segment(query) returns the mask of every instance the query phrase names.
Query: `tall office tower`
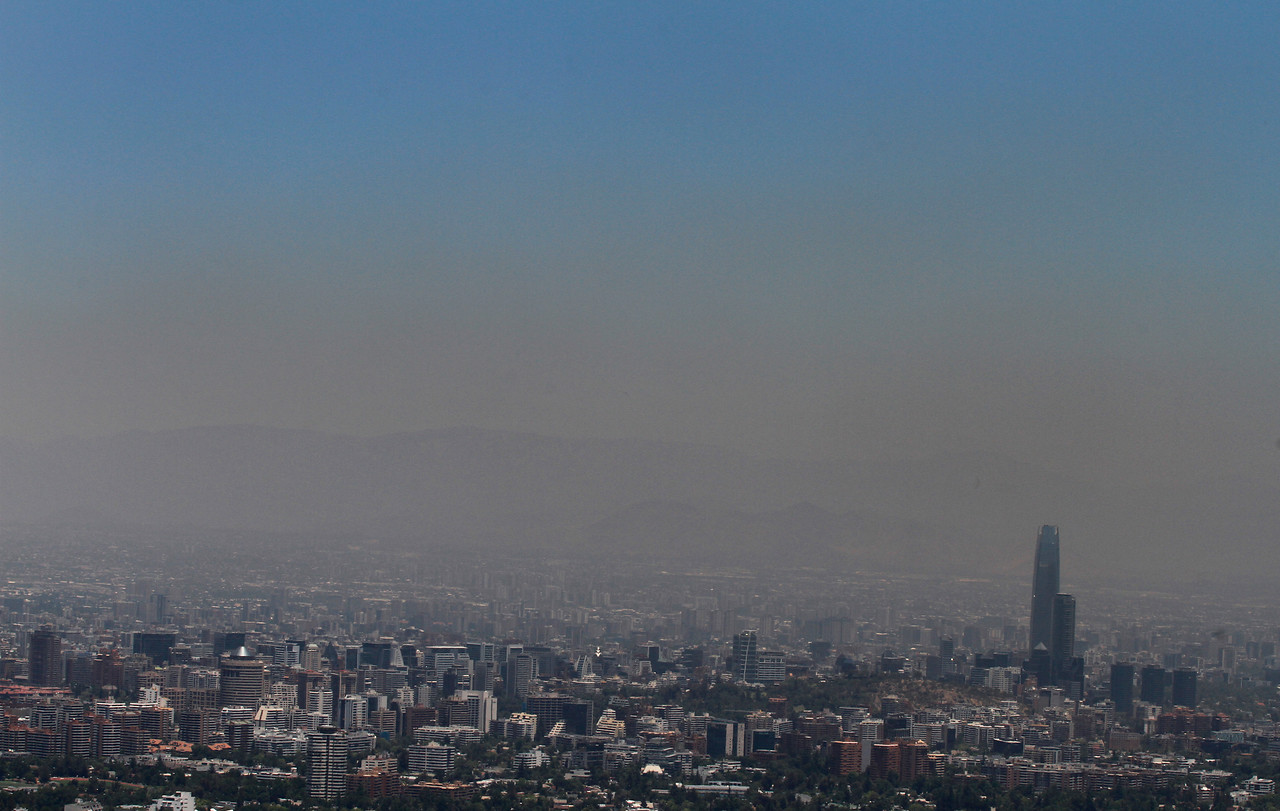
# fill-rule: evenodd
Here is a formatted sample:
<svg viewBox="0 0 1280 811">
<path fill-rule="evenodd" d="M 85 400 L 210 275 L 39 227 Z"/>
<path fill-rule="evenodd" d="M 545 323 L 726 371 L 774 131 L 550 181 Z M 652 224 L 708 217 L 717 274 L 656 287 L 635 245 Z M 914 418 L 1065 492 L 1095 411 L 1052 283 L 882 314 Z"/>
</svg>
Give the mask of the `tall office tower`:
<svg viewBox="0 0 1280 811">
<path fill-rule="evenodd" d="M 1111 698 L 1117 713 L 1127 715 L 1132 713 L 1134 694 L 1134 677 L 1135 671 L 1133 663 L 1114 663 L 1110 670 Z"/>
<path fill-rule="evenodd" d="M 172 648 L 177 644 L 177 633 L 135 632 L 133 636 L 132 653 L 145 655 L 149 657 L 156 667 L 169 664 Z"/>
<path fill-rule="evenodd" d="M 757 632 L 753 630 L 745 630 L 733 636 L 733 668 L 732 675 L 738 682 L 753 683 L 758 680 L 758 647 Z"/>
<path fill-rule="evenodd" d="M 950 636 L 943 636 L 939 641 L 939 655 L 943 661 L 951 661 L 955 654 L 955 640 Z"/>
<path fill-rule="evenodd" d="M 303 643 L 296 641 L 280 641 L 276 642 L 261 642 L 257 647 L 257 652 L 266 662 L 279 667 L 297 668 L 300 666 Z"/>
<path fill-rule="evenodd" d="M 246 634 L 243 632 L 215 632 L 213 635 L 213 655 L 219 656 L 227 652 L 243 647 L 247 644 Z"/>
<path fill-rule="evenodd" d="M 571 734 L 588 734 L 594 725 L 593 720 L 594 711 L 592 702 L 581 700 L 568 700 L 561 708 L 561 718 L 565 721 L 566 730 Z"/>
<path fill-rule="evenodd" d="M 1167 678 L 1167 670 L 1157 665 L 1147 665 L 1142 668 L 1141 673 L 1140 697 L 1142 701 L 1156 705 L 1163 705 Z"/>
<path fill-rule="evenodd" d="M 254 726 L 252 721 L 238 720 L 227 722 L 223 724 L 226 742 L 231 748 L 243 752 L 250 752 L 253 747 L 253 734 Z"/>
<path fill-rule="evenodd" d="M 536 674 L 536 665 L 533 657 L 524 653 L 520 653 L 507 660 L 507 674 L 505 684 L 508 697 L 524 698 L 529 694 L 533 678 Z"/>
<path fill-rule="evenodd" d="M 56 686 L 64 683 L 64 673 L 61 644 L 61 638 L 58 633 L 50 628 L 42 628 L 32 633 L 29 642 L 29 684 L 41 686 Z"/>
<path fill-rule="evenodd" d="M 744 755 L 746 725 L 735 721 L 716 719 L 712 719 L 707 722 L 706 740 L 707 756 L 718 758 L 732 758 Z"/>
<path fill-rule="evenodd" d="M 866 771 L 870 765 L 873 745 L 884 738 L 885 730 L 884 720 L 868 718 L 858 723 L 857 737 L 861 745 L 861 770 Z"/>
<path fill-rule="evenodd" d="M 154 593 L 150 598 L 148 608 L 149 619 L 154 623 L 164 625 L 168 620 L 168 615 L 167 594 L 161 593 Z"/>
<path fill-rule="evenodd" d="M 336 725 L 342 729 L 351 730 L 361 729 L 367 725 L 368 721 L 369 702 L 365 696 L 357 694 L 348 694 L 340 698 L 336 705 Z"/>
<path fill-rule="evenodd" d="M 1176 706 L 1194 708 L 1197 703 L 1197 671 L 1193 668 L 1182 667 L 1174 670 L 1172 678 L 1172 703 Z"/>
<path fill-rule="evenodd" d="M 307 692 L 305 709 L 308 714 L 319 713 L 323 715 L 328 719 L 332 719 L 333 715 L 333 697 L 331 692 L 323 688 L 317 688 Z"/>
<path fill-rule="evenodd" d="M 1067 594 L 1056 594 L 1052 604 L 1052 628 L 1050 650 L 1053 661 L 1055 683 L 1060 683 L 1062 675 L 1068 669 L 1070 660 L 1074 657 L 1075 627 L 1075 616 L 1076 608 L 1074 596 Z"/>
<path fill-rule="evenodd" d="M 365 642 L 360 645 L 357 662 L 357 667 L 367 665 L 377 668 L 391 668 L 392 650 L 395 646 L 394 642 Z"/>
<path fill-rule="evenodd" d="M 1072 700 L 1081 701 L 1084 697 L 1084 658 L 1077 656 L 1069 659 L 1064 663 L 1059 672 L 1057 684 L 1064 689 L 1066 697 Z"/>
<path fill-rule="evenodd" d="M 497 717 L 497 700 L 489 691 L 477 690 L 458 691 L 451 699 L 449 726 L 463 726 L 472 727 L 487 735 L 490 723 Z"/>
<path fill-rule="evenodd" d="M 302 669 L 306 671 L 317 672 L 321 669 L 321 652 L 319 647 L 314 641 L 306 644 L 302 651 L 300 664 Z"/>
<path fill-rule="evenodd" d="M 1040 530 L 1037 539 L 1033 577 L 1033 587 L 1031 611 L 1029 648 L 1033 650 L 1041 643 L 1052 652 L 1053 616 L 1053 605 L 1060 588 L 1060 560 L 1058 527 L 1045 525 Z"/>
<path fill-rule="evenodd" d="M 307 779 L 308 793 L 311 798 L 326 801 L 332 801 L 341 797 L 345 789 L 348 742 L 344 733 L 329 725 L 323 725 L 316 732 L 308 734 L 308 755 L 309 765 Z"/>
<path fill-rule="evenodd" d="M 222 657 L 219 667 L 219 705 L 223 707 L 236 706 L 257 708 L 262 703 L 265 685 L 265 665 L 261 660 L 257 659 L 244 647 L 240 647 Z"/>
<path fill-rule="evenodd" d="M 496 663 L 492 661 L 470 661 L 471 675 L 470 689 L 475 690 L 486 690 L 492 692 L 496 684 L 497 670 Z"/>
</svg>

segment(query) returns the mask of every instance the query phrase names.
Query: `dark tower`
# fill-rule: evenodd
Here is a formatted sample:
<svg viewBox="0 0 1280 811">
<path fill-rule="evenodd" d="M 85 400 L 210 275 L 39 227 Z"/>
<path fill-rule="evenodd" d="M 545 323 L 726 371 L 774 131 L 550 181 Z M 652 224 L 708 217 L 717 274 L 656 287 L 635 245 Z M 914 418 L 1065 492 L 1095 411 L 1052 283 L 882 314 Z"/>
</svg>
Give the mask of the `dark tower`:
<svg viewBox="0 0 1280 811">
<path fill-rule="evenodd" d="M 734 635 L 732 652 L 733 660 L 733 675 L 737 681 L 749 683 L 757 682 L 758 676 L 758 659 L 757 632 L 753 630 L 747 630 Z"/>
<path fill-rule="evenodd" d="M 1142 701 L 1157 705 L 1163 705 L 1165 701 L 1165 692 L 1167 681 L 1167 670 L 1157 665 L 1147 665 L 1142 668 L 1141 675 L 1140 696 Z"/>
<path fill-rule="evenodd" d="M 1055 673 L 1061 674 L 1074 654 L 1075 630 L 1075 598 L 1068 594 L 1056 594 L 1053 601 L 1052 628 L 1050 649 L 1054 663 Z"/>
<path fill-rule="evenodd" d="M 1176 706 L 1194 708 L 1197 703 L 1197 671 L 1193 668 L 1178 668 L 1173 671 L 1172 680 L 1172 703 Z"/>
<path fill-rule="evenodd" d="M 1031 611 L 1029 648 L 1034 651 L 1041 643 L 1052 652 L 1053 646 L 1053 605 L 1060 588 L 1060 560 L 1058 527 L 1045 525 L 1040 530 L 1037 539 L 1033 577 L 1033 587 Z"/>
<path fill-rule="evenodd" d="M 1044 644 L 1040 642 L 1031 653 L 1030 657 L 1023 665 L 1024 672 L 1035 676 L 1038 687 L 1052 685 L 1054 674 L 1052 654 Z"/>
<path fill-rule="evenodd" d="M 177 644 L 177 633 L 134 632 L 133 637 L 133 653 L 147 655 L 155 666 L 168 665 L 170 661 L 172 648 Z"/>
<path fill-rule="evenodd" d="M 60 635 L 50 627 L 44 627 L 32 633 L 29 642 L 29 683 L 33 685 L 46 686 L 56 686 L 64 683 L 64 677 Z"/>
<path fill-rule="evenodd" d="M 1127 715 L 1132 713 L 1134 694 L 1134 681 L 1135 669 L 1133 663 L 1114 663 L 1110 669 L 1111 697 L 1117 713 Z"/>
</svg>

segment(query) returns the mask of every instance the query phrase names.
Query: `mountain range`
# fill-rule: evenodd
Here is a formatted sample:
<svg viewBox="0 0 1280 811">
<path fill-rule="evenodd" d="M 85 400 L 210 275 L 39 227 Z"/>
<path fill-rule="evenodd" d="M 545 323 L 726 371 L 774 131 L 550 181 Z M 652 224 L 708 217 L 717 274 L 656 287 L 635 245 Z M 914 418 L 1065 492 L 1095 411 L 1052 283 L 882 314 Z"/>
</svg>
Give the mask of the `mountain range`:
<svg viewBox="0 0 1280 811">
<path fill-rule="evenodd" d="M 634 440 L 574 439 L 466 428 L 360 437 L 251 426 L 221 426 L 30 444 L 0 441 L 0 524 L 171 527 L 258 532 L 314 533 L 318 538 L 361 536 L 416 545 L 463 543 L 488 550 L 651 559 L 665 563 L 722 561 L 747 566 L 797 565 L 896 571 L 983 573 L 1026 578 L 1037 525 L 1050 522 L 1062 526 L 1064 578 L 1127 575 L 1167 578 L 1232 575 L 1279 563 L 1280 489 L 1273 481 L 1219 480 L 1196 487 L 1106 491 L 1042 466 L 983 452 L 884 461 L 766 459 L 715 446 Z"/>
</svg>

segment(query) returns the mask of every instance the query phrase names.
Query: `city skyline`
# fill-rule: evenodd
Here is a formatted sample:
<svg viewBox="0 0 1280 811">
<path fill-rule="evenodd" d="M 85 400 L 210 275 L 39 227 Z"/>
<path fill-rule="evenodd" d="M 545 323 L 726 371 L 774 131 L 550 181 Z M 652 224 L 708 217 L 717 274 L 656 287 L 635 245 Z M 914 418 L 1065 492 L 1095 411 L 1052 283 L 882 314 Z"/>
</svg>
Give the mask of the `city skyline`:
<svg viewBox="0 0 1280 811">
<path fill-rule="evenodd" d="M 1280 638 L 1274 602 L 1235 592 L 1220 595 L 1086 584 L 1078 618 L 1073 595 L 1055 594 L 1052 654 L 1042 645 L 1019 667 L 1031 637 L 1025 580 L 834 571 L 829 567 L 780 567 L 754 572 L 725 561 L 698 571 L 616 560 L 553 560 L 355 543 L 333 550 L 311 542 L 222 550 L 213 537 L 174 553 L 136 546 L 118 529 L 107 559 L 31 537 L 13 540 L 0 616 L 0 743 L 34 793 L 55 790 L 31 781 L 30 765 L 73 779 L 109 764 L 123 782 L 171 792 L 200 774 L 236 772 L 231 783 L 201 784 L 206 799 L 244 795 L 257 780 L 270 780 L 272 797 L 309 797 L 323 805 L 366 793 L 372 803 L 409 802 L 446 790 L 459 798 L 510 779 L 538 798 L 573 790 L 639 774 L 672 791 L 699 767 L 731 778 L 734 793 L 767 792 L 775 769 L 798 769 L 826 802 L 883 779 L 936 797 L 963 781 L 989 794 L 1044 784 L 1104 802 L 1122 781 L 1130 795 L 1160 792 L 1171 763 L 1186 774 L 1173 789 L 1178 803 L 1243 802 L 1274 790 L 1263 764 L 1280 716 Z M 77 544 L 93 545 L 97 533 L 81 530 Z M 917 788 L 925 775 L 939 779 L 937 789 Z M 1047 525 L 1035 537 L 1055 538 Z"/>
<path fill-rule="evenodd" d="M 1280 616 L 1272 575 L 1280 563 L 1280 304 L 1279 15 L 1269 5 L 1133 3 L 831 4 L 546 3 L 132 3 L 18 0 L 0 5 L 0 776 L 5 804 L 76 811 L 319 808 L 864 808 L 1239 808 L 1272 806 L 1280 771 Z"/>
</svg>

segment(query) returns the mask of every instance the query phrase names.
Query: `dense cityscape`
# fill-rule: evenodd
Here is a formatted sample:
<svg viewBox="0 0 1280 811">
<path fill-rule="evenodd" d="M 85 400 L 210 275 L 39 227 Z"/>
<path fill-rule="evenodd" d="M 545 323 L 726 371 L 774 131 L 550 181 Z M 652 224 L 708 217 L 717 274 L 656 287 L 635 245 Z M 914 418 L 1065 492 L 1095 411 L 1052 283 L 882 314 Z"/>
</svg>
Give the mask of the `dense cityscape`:
<svg viewBox="0 0 1280 811">
<path fill-rule="evenodd" d="M 1081 585 L 1072 595 L 1061 590 L 1061 556 L 1070 556 L 1070 539 L 1048 525 L 1036 533 L 1030 582 L 953 578 L 810 570 L 755 572 L 730 568 L 680 572 L 600 561 L 547 561 L 413 555 L 366 540 L 300 559 L 278 538 L 238 557 L 221 548 L 226 539 L 64 530 L 12 531 L 0 664 L 7 808 L 46 794 L 90 807 L 279 805 L 577 807 L 755 806 L 953 807 L 1064 802 L 1064 796 L 1131 805 L 1141 796 L 1193 808 L 1265 803 L 1272 795 L 1280 741 L 1275 612 L 1267 602 Z M 89 564 L 81 546 L 110 542 L 110 562 Z"/>
<path fill-rule="evenodd" d="M 287 811 L 844 809 L 854 811 L 1280 811 L 1280 535 L 1280 151 L 1280 16 L 1274 3 L 1120 2 L 382 2 L 6 0 L 0 3 L 0 811 Z"/>
</svg>

